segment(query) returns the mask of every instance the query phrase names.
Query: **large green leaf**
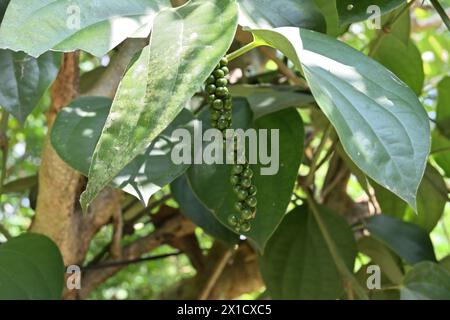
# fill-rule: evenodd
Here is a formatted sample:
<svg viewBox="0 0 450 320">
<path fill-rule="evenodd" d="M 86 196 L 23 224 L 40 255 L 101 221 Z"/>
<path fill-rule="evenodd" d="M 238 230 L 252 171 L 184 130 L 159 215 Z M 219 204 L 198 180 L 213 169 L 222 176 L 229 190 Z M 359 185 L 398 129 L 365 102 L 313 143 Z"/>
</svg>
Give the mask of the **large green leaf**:
<svg viewBox="0 0 450 320">
<path fill-rule="evenodd" d="M 231 94 L 236 97 L 244 97 L 246 98 L 255 117 L 256 118 L 287 108 L 292 107 L 309 105 L 315 101 L 311 94 L 304 93 L 295 91 L 292 87 L 282 86 L 265 86 L 243 85 L 235 85 L 230 88 Z"/>
<path fill-rule="evenodd" d="M 111 100 L 103 97 L 82 97 L 72 102 L 59 113 L 52 129 L 51 140 L 53 146 L 60 157 L 75 169 L 87 176 L 94 150 L 111 107 Z M 172 132 L 177 128 L 187 126 L 193 120 L 193 116 L 186 108 L 182 111 L 168 127 L 154 140 L 143 154 L 139 155 L 122 170 L 111 182 L 114 187 L 118 187 L 140 199 L 143 203 L 147 203 L 152 195 L 184 172 L 190 166 L 186 164 L 177 165 L 172 162 L 170 156 L 173 146 L 177 141 L 172 138 Z"/>
<path fill-rule="evenodd" d="M 437 164 L 444 170 L 446 177 L 450 177 L 450 139 L 448 139 L 443 135 L 442 135 L 440 131 L 435 129 L 432 133 L 432 155 Z"/>
<path fill-rule="evenodd" d="M 368 10 L 370 6 L 375 5 L 379 7 L 382 14 L 388 13 L 406 1 L 404 0 L 342 0 L 336 0 L 337 8 L 341 24 L 350 23 L 356 22 L 368 19 L 372 14 L 372 12 Z"/>
<path fill-rule="evenodd" d="M 171 190 L 174 198 L 180 206 L 181 212 L 185 215 L 206 232 L 215 238 L 229 245 L 233 245 L 239 242 L 239 236 L 234 233 L 227 228 L 214 216 L 212 212 L 205 207 L 195 196 L 188 182 L 187 176 L 183 175 L 171 183 Z"/>
<path fill-rule="evenodd" d="M 279 0 L 275 1 L 269 0 L 238 0 L 239 6 L 239 24 L 246 27 L 255 28 L 269 28 L 290 26 L 293 27 L 300 27 L 325 32 L 326 28 L 326 21 L 313 0 Z"/>
<path fill-rule="evenodd" d="M 437 264 L 430 262 L 423 262 L 418 264 L 411 270 L 407 273 L 404 279 L 403 284 L 400 290 L 402 300 L 450 300 L 450 272 Z"/>
<path fill-rule="evenodd" d="M 2 21 L 7 7 L 9 3 L 9 0 L 0 0 L 0 25 Z"/>
<path fill-rule="evenodd" d="M 49 52 L 36 59 L 21 52 L 16 53 L 9 50 L 0 50 L 0 106 L 4 108 L 21 122 L 23 123 L 27 117 L 37 105 L 39 101 L 58 73 L 61 55 Z"/>
<path fill-rule="evenodd" d="M 438 85 L 438 101 L 436 109 L 436 114 L 437 130 L 445 136 L 450 139 L 450 76 L 446 76 L 440 81 Z"/>
<path fill-rule="evenodd" d="M 415 93 L 393 74 L 378 63 L 347 45 L 331 37 L 309 30 L 288 27 L 269 30 L 251 30 L 260 42 L 277 48 L 290 58 L 298 69 L 302 69 L 314 96 L 322 110 L 334 126 L 345 150 L 356 165 L 377 182 L 390 190 L 409 203 L 411 207 L 416 208 L 416 193 L 424 172 L 430 147 L 430 131 L 428 118 Z"/>
<path fill-rule="evenodd" d="M 287 109 L 259 118 L 252 124 L 253 116 L 246 101 L 242 99 L 234 99 L 233 122 L 234 128 L 243 128 L 268 129 L 270 134 L 270 129 L 279 129 L 279 172 L 274 175 L 260 175 L 260 169 L 267 166 L 259 163 L 251 166 L 255 174 L 253 181 L 258 190 L 257 197 L 258 201 L 256 218 L 251 222 L 252 226 L 251 231 L 245 235 L 256 243 L 257 247 L 262 251 L 266 243 L 282 219 L 288 206 L 301 161 L 302 155 L 304 134 L 302 121 L 296 109 Z M 229 180 L 231 175 L 231 165 L 220 164 L 216 165 L 192 165 L 188 171 L 189 181 L 195 193 L 205 206 L 211 210 L 223 224 L 229 227 L 227 222 L 228 216 L 235 213 L 234 205 L 237 199 Z M 204 129 L 209 128 L 208 119 L 203 124 Z M 209 118 L 207 111 L 205 118 Z"/>
<path fill-rule="evenodd" d="M 378 215 L 368 218 L 365 223 L 372 236 L 384 243 L 407 262 L 413 264 L 423 261 L 436 261 L 432 243 L 428 233 L 417 225 L 405 222 L 396 218 L 384 215 Z"/>
<path fill-rule="evenodd" d="M 149 144 L 176 116 L 181 110 L 186 102 L 200 89 L 203 83 L 228 49 L 233 39 L 237 25 L 237 5 L 234 0 L 192 0 L 185 5 L 171 10 L 164 10 L 155 18 L 150 45 L 145 48 L 138 59 L 125 75 L 120 85 L 101 136 L 95 150 L 89 173 L 89 180 L 86 190 L 80 199 L 84 209 L 105 185 L 137 155 L 142 153 Z"/>
<path fill-rule="evenodd" d="M 12 239 L 5 244 L 0 246 L 0 299 L 61 299 L 64 280 L 64 264 L 58 248 L 50 239 L 42 235 L 34 234 L 29 233 Z"/>
<path fill-rule="evenodd" d="M 0 29 L 0 47 L 10 49 L 14 51 L 24 51 L 32 56 L 36 57 L 51 49 L 65 52 L 80 49 L 101 57 L 128 37 L 135 35 L 145 37 L 149 34 L 155 15 L 164 8 L 171 6 L 169 0 L 102 0 L 98 1 L 82 0 L 43 0 L 37 1 L 11 0 Z M 79 18 L 79 28 L 77 24 L 76 18 Z"/>
<path fill-rule="evenodd" d="M 414 223 L 422 227 L 425 231 L 430 232 L 436 225 L 442 216 L 444 212 L 445 205 L 448 199 L 446 183 L 440 173 L 432 166 L 428 165 L 423 179 L 420 184 L 417 196 L 417 214 L 407 207 L 405 202 L 386 189 L 372 182 L 379 205 L 383 213 L 387 215 L 396 217 L 405 221 Z"/>
<path fill-rule="evenodd" d="M 261 272 L 269 294 L 274 299 L 337 299 L 343 293 L 343 289 L 341 276 L 329 251 L 327 244 L 313 215 L 309 213 L 306 206 L 301 206 L 288 213 L 278 228 L 268 242 L 266 249 L 259 261 Z M 332 236 L 338 250 L 348 268 L 352 271 L 356 252 L 355 243 L 352 232 L 345 220 L 338 216 L 326 210 L 321 210 L 320 214 L 329 231 Z"/>
</svg>

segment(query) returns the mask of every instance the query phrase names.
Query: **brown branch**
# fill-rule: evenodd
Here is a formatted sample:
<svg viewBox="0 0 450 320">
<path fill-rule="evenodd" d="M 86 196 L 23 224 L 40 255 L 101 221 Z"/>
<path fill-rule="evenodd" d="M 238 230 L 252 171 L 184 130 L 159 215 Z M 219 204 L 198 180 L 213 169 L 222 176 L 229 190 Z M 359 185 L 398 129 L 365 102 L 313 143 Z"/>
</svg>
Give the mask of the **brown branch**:
<svg viewBox="0 0 450 320">
<path fill-rule="evenodd" d="M 198 299 L 201 300 L 207 300 L 210 295 L 219 278 L 221 275 L 232 255 L 232 251 L 230 250 L 226 250 L 222 256 L 217 262 L 199 295 Z"/>
<path fill-rule="evenodd" d="M 176 214 L 166 221 L 152 233 L 145 237 L 139 239 L 122 249 L 122 259 L 130 260 L 139 258 L 144 254 L 176 238 L 182 237 L 195 231 L 195 225 L 186 218 L 180 214 Z M 92 290 L 93 290 L 107 279 L 122 269 L 125 266 L 117 266 L 102 270 L 89 270 L 84 273 L 82 277 L 82 288 L 78 293 L 79 298 L 83 299 L 87 297 Z M 104 260 L 102 263 L 112 263 L 117 260 L 111 257 Z M 175 212 L 179 211 L 176 209 L 171 209 Z"/>
</svg>

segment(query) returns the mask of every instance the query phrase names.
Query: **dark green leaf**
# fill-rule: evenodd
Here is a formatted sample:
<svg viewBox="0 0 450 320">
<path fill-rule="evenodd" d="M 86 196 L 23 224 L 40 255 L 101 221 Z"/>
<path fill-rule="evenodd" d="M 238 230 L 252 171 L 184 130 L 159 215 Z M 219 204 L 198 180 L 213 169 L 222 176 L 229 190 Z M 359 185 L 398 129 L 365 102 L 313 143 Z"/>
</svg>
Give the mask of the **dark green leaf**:
<svg viewBox="0 0 450 320">
<path fill-rule="evenodd" d="M 0 0 L 0 25 L 2 21 L 6 10 L 10 0 Z"/>
<path fill-rule="evenodd" d="M 336 0 L 337 8 L 341 24 L 350 23 L 356 22 L 368 19 L 373 13 L 370 11 L 368 12 L 369 7 L 375 5 L 379 7 L 382 14 L 388 13 L 406 1 L 404 0 L 342 0 Z"/>
<path fill-rule="evenodd" d="M 192 220 L 197 225 L 202 228 L 205 232 L 229 245 L 233 245 L 239 242 L 239 236 L 234 233 L 224 226 L 213 214 L 210 210 L 209 210 L 197 199 L 189 185 L 187 177 L 184 175 L 172 182 L 171 187 L 172 194 L 180 206 L 182 213 Z"/>
<path fill-rule="evenodd" d="M 231 94 L 236 97 L 244 97 L 246 98 L 255 117 L 256 118 L 290 107 L 305 106 L 314 102 L 315 101 L 312 95 L 295 91 L 291 87 L 273 86 L 263 86 L 241 85 L 235 85 L 230 88 Z"/>
<path fill-rule="evenodd" d="M 99 1 L 81 0 L 49 0 L 33 1 L 11 0 L 0 30 L 0 47 L 10 49 L 14 51 L 24 51 L 32 56 L 37 57 L 50 49 L 67 52 L 80 49 L 101 57 L 128 37 L 147 37 L 150 32 L 155 15 L 160 11 L 171 6 L 169 0 L 129 0 L 125 2 L 120 0 L 103 0 Z"/>
<path fill-rule="evenodd" d="M 58 73 L 61 55 L 49 52 L 36 59 L 21 52 L 16 53 L 9 50 L 0 50 L 0 106 L 4 108 L 21 122 L 23 123 L 27 117 L 37 105 L 39 101 Z"/>
<path fill-rule="evenodd" d="M 325 19 L 326 20 L 327 32 L 330 36 L 336 37 L 340 35 L 346 31 L 349 24 L 340 26 L 339 22 L 339 18 L 338 14 L 335 0 L 315 0 L 315 2 Z"/>
<path fill-rule="evenodd" d="M 184 105 L 201 87 L 203 83 L 228 49 L 233 39 L 237 25 L 237 6 L 234 0 L 192 0 L 185 5 L 172 10 L 164 10 L 155 18 L 150 45 L 145 48 L 138 59 L 125 75 L 119 87 L 101 136 L 95 150 L 89 173 L 89 180 L 86 190 L 80 199 L 84 209 L 106 185 L 135 157 L 143 152 L 151 142 L 160 134 L 182 109 Z"/>
<path fill-rule="evenodd" d="M 450 271 L 448 271 L 444 268 L 434 263 L 428 262 L 423 262 L 418 264 L 406 274 L 401 290 L 401 300 L 450 300 Z"/>
<path fill-rule="evenodd" d="M 430 147 L 430 131 L 428 117 L 414 92 L 384 67 L 356 50 L 341 42 L 322 34 L 308 30 L 293 28 L 279 28 L 271 30 L 251 30 L 260 42 L 277 48 L 290 58 L 298 69 L 303 71 L 318 104 L 334 126 L 346 152 L 357 166 L 373 179 L 409 203 L 412 208 L 416 209 L 416 193 L 424 172 Z"/>
<path fill-rule="evenodd" d="M 392 284 L 398 284 L 402 281 L 403 277 L 403 272 L 401 268 L 401 260 L 386 246 L 378 240 L 372 237 L 364 237 L 359 240 L 357 244 L 358 250 L 368 256 L 372 259 L 372 264 L 378 265 L 382 271 L 382 274 L 388 278 Z"/>
<path fill-rule="evenodd" d="M 447 194 L 447 189 L 446 184 L 439 172 L 432 166 L 428 165 L 423 179 L 419 187 L 417 198 L 417 214 L 407 207 L 406 203 L 389 191 L 372 182 L 379 205 L 383 213 L 387 215 L 396 217 L 405 221 L 414 223 L 418 225 L 428 232 L 431 232 L 442 216 L 444 211 L 445 205 L 448 199 Z"/>
<path fill-rule="evenodd" d="M 260 175 L 260 169 L 267 166 L 259 164 L 250 166 L 255 174 L 253 181 L 258 190 L 258 202 L 256 218 L 251 222 L 252 226 L 251 231 L 245 235 L 254 241 L 260 250 L 264 249 L 265 244 L 281 221 L 289 203 L 301 160 L 302 155 L 304 134 L 302 121 L 296 109 L 287 109 L 259 118 L 253 125 L 251 121 L 253 117 L 248 105 L 244 99 L 234 99 L 233 122 L 235 128 L 241 128 L 246 129 L 252 127 L 256 129 L 269 129 L 268 135 L 270 136 L 270 129 L 279 129 L 279 172 L 274 175 Z M 188 171 L 189 181 L 196 195 L 218 218 L 223 224 L 227 225 L 228 216 L 235 213 L 234 204 L 238 200 L 229 181 L 231 174 L 231 165 L 203 165 L 192 165 Z M 203 121 L 203 128 L 207 129 L 207 121 Z"/>
<path fill-rule="evenodd" d="M 269 0 L 238 0 L 239 6 L 239 24 L 246 27 L 255 28 L 265 28 L 284 27 L 288 26 L 295 27 L 301 27 L 318 31 L 325 32 L 326 28 L 326 21 L 313 0 L 279 0 L 275 1 Z"/>
<path fill-rule="evenodd" d="M 111 105 L 111 99 L 99 97 L 83 97 L 74 101 L 59 113 L 54 124 L 51 135 L 52 144 L 59 156 L 76 170 L 87 176 L 95 146 L 101 134 L 103 126 L 109 113 Z M 179 127 L 186 126 L 193 120 L 193 116 L 188 110 L 184 109 L 177 117 L 151 144 L 143 154 L 139 155 L 122 170 L 112 181 L 113 187 L 118 187 L 140 199 L 143 203 L 147 203 L 152 194 L 156 192 L 187 170 L 189 165 L 175 165 L 171 160 L 170 154 L 173 146 L 177 141 L 172 138 L 172 132 Z"/>
<path fill-rule="evenodd" d="M 366 226 L 373 237 L 381 241 L 407 262 L 413 264 L 423 261 L 436 261 L 432 244 L 429 236 L 426 231 L 414 224 L 408 223 L 398 219 L 384 215 L 376 215 L 366 220 Z"/>
<path fill-rule="evenodd" d="M 342 280 L 317 223 L 313 215 L 309 213 L 306 206 L 301 206 L 288 213 L 278 228 L 268 242 L 264 255 L 260 259 L 260 269 L 269 294 L 274 299 L 337 299 L 343 292 Z M 344 219 L 326 210 L 321 210 L 320 214 L 330 233 L 339 251 L 348 268 L 352 270 L 356 253 L 355 242 L 351 230 Z"/>
<path fill-rule="evenodd" d="M 13 239 L 0 246 L 0 299 L 61 299 L 64 280 L 64 266 L 62 257 L 56 245 L 48 238 L 42 235 L 28 233 Z"/>
</svg>

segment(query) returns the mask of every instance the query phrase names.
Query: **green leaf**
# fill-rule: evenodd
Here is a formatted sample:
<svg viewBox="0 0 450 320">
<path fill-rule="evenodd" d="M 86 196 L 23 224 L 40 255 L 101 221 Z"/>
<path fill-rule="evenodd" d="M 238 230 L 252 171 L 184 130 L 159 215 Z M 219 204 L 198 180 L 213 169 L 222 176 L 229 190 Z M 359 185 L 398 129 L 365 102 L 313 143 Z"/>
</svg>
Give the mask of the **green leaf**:
<svg viewBox="0 0 450 320">
<path fill-rule="evenodd" d="M 76 170 L 87 176 L 94 150 L 111 107 L 111 100 L 103 97 L 82 97 L 75 100 L 59 112 L 52 129 L 51 140 L 53 146 L 60 157 L 67 163 Z M 172 132 L 179 127 L 186 126 L 194 119 L 190 111 L 184 109 L 168 127 L 151 143 L 143 154 L 139 155 L 122 170 L 111 182 L 112 186 L 120 188 L 136 197 L 146 204 L 152 195 L 187 170 L 190 165 L 175 165 L 171 160 L 170 154 L 173 146 L 177 141 L 172 138 Z"/>
<path fill-rule="evenodd" d="M 36 59 L 21 52 L 16 53 L 9 50 L 0 50 L 0 105 L 15 117 L 22 123 L 37 105 L 39 101 L 47 89 L 54 80 L 58 72 L 61 58 L 59 54 L 48 52 Z"/>
<path fill-rule="evenodd" d="M 442 135 L 440 131 L 435 129 L 432 133 L 432 151 L 431 149 L 432 156 L 438 165 L 442 168 L 444 172 L 446 177 L 450 177 L 450 139 L 448 139 L 443 135 Z"/>
<path fill-rule="evenodd" d="M 301 206 L 288 213 L 278 228 L 268 242 L 265 252 L 260 258 L 259 263 L 262 275 L 269 294 L 274 299 L 338 299 L 343 292 L 342 280 L 340 274 L 328 249 L 326 242 L 314 217 L 308 211 L 307 206 Z M 323 220 L 332 235 L 341 256 L 350 270 L 352 270 L 356 253 L 355 243 L 352 232 L 344 219 L 326 210 L 322 210 L 320 213 Z"/>
<path fill-rule="evenodd" d="M 0 25 L 2 21 L 6 10 L 9 3 L 9 0 L 0 0 Z"/>
<path fill-rule="evenodd" d="M 401 260 L 386 246 L 380 241 L 370 236 L 366 236 L 359 239 L 357 243 L 358 250 L 371 258 L 372 260 L 371 264 L 375 264 L 379 266 L 383 273 L 391 283 L 398 284 L 402 281 L 403 277 L 403 272 L 401 268 Z"/>
<path fill-rule="evenodd" d="M 258 191 L 257 197 L 258 201 L 256 218 L 251 222 L 252 226 L 251 231 L 245 235 L 256 243 L 259 250 L 263 251 L 266 243 L 281 221 L 287 209 L 300 165 L 303 152 L 304 128 L 300 117 L 296 109 L 287 109 L 259 118 L 252 124 L 253 115 L 249 109 L 248 103 L 243 99 L 233 99 L 233 127 L 245 129 L 252 127 L 256 129 L 267 129 L 270 137 L 270 129 L 279 129 L 279 172 L 274 175 L 260 175 L 260 169 L 267 166 L 259 163 L 251 166 L 254 173 L 253 182 L 256 186 Z M 231 165 L 220 164 L 216 165 L 192 165 L 187 172 L 189 180 L 194 192 L 203 204 L 212 211 L 223 224 L 230 228 L 228 221 L 228 216 L 235 213 L 234 204 L 238 201 L 229 181 L 231 174 Z M 206 111 L 203 126 L 205 130 L 208 126 L 209 116 Z"/>
<path fill-rule="evenodd" d="M 416 193 L 424 172 L 430 147 L 430 131 L 428 117 L 414 92 L 383 66 L 345 44 L 328 36 L 308 30 L 293 28 L 280 28 L 271 30 L 251 30 L 261 44 L 265 43 L 280 50 L 291 59 L 298 70 L 302 69 L 319 106 L 334 126 L 346 152 L 357 166 L 378 183 L 387 188 L 409 203 L 412 208 L 416 209 Z"/>
<path fill-rule="evenodd" d="M 337 8 L 341 25 L 342 24 L 351 23 L 360 21 L 368 19 L 373 13 L 370 10 L 368 13 L 368 8 L 373 5 L 380 7 L 381 14 L 385 14 L 393 10 L 405 2 L 405 0 L 343 0 L 336 0 Z"/>
<path fill-rule="evenodd" d="M 318 31 L 325 32 L 326 28 L 326 23 L 323 16 L 313 0 L 279 0 L 275 1 L 269 0 L 238 0 L 239 6 L 239 24 L 246 27 L 255 28 L 269 28 L 290 26 L 293 27 L 301 27 Z"/>
<path fill-rule="evenodd" d="M 337 10 L 336 3 L 334 0 L 330 1 L 331 0 L 314 0 L 319 9 L 326 20 L 327 32 L 328 35 L 335 37 L 344 33 L 348 29 L 348 24 L 340 26 L 339 22 L 339 18 Z"/>
<path fill-rule="evenodd" d="M 414 42 L 410 41 L 406 44 L 399 38 L 394 35 L 387 34 L 383 37 L 373 57 L 377 61 L 381 63 L 395 74 L 415 92 L 418 97 L 421 93 L 424 82 L 424 71 L 422 61 L 421 54 Z"/>
<path fill-rule="evenodd" d="M 150 45 L 145 48 L 138 59 L 125 75 L 120 85 L 101 136 L 95 150 L 89 173 L 89 181 L 86 189 L 81 198 L 82 208 L 86 207 L 109 181 L 137 155 L 142 153 L 153 140 L 160 134 L 182 109 L 184 105 L 201 87 L 203 83 L 228 49 L 233 39 L 237 25 L 237 6 L 234 0 L 192 0 L 185 5 L 171 10 L 163 11 L 155 18 Z"/>
<path fill-rule="evenodd" d="M 367 228 L 373 237 L 381 241 L 407 262 L 413 264 L 426 260 L 431 261 L 436 261 L 432 244 L 428 233 L 418 226 L 386 215 L 376 215 L 367 219 L 365 223 Z"/>
<path fill-rule="evenodd" d="M 171 190 L 174 198 L 180 206 L 181 212 L 194 222 L 197 225 L 202 228 L 205 232 L 228 245 L 236 245 L 239 241 L 239 236 L 234 233 L 227 228 L 214 216 L 212 212 L 205 207 L 195 196 L 188 182 L 187 176 L 183 175 L 171 183 Z"/>
<path fill-rule="evenodd" d="M 169 0 L 129 0 L 125 2 L 120 0 L 102 0 L 98 1 L 82 0 L 49 0 L 33 1 L 11 0 L 0 29 L 0 47 L 10 49 L 14 51 L 24 51 L 32 56 L 37 57 L 50 49 L 66 52 L 81 49 L 100 57 L 129 37 L 138 36 L 147 37 L 150 31 L 154 17 L 160 11 L 171 6 Z"/>
<path fill-rule="evenodd" d="M 381 187 L 375 183 L 372 183 L 379 204 L 383 213 L 390 216 L 396 217 L 405 221 L 417 224 L 427 232 L 431 232 L 442 216 L 444 212 L 445 205 L 448 199 L 446 183 L 438 171 L 430 165 L 428 165 L 423 179 L 419 187 L 417 198 L 417 214 L 407 207 L 406 203 L 389 191 Z"/>
<path fill-rule="evenodd" d="M 429 262 L 423 262 L 418 264 L 411 270 L 407 273 L 403 282 L 403 286 L 401 288 L 401 300 L 450 300 L 450 272 L 437 264 Z"/>
<path fill-rule="evenodd" d="M 0 246 L 0 299 L 61 299 L 62 292 L 64 281 L 64 264 L 58 248 L 50 239 L 42 235 L 28 233 L 12 239 Z"/>
<path fill-rule="evenodd" d="M 436 114 L 437 130 L 447 138 L 450 139 L 450 76 L 445 76 L 439 83 L 437 88 L 438 90 L 438 102 L 436 108 Z"/>
<path fill-rule="evenodd" d="M 230 88 L 230 93 L 235 97 L 242 97 L 246 98 L 255 117 L 258 118 L 271 113 L 291 107 L 304 106 L 311 104 L 315 101 L 312 95 L 295 91 L 291 86 L 269 86 L 261 85 L 263 86 L 247 85 L 235 85 Z"/>
</svg>

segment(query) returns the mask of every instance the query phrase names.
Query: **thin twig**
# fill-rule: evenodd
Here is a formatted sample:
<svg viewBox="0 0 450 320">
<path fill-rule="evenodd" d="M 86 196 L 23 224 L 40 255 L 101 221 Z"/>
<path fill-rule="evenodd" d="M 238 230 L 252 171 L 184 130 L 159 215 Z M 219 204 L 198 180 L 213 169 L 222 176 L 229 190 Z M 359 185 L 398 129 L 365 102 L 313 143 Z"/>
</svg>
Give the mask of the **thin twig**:
<svg viewBox="0 0 450 320">
<path fill-rule="evenodd" d="M 180 251 L 170 253 L 151 256 L 143 258 L 140 258 L 128 260 L 122 260 L 106 263 L 94 265 L 90 265 L 83 267 L 83 270 L 93 270 L 98 269 L 115 267 L 122 266 L 144 262 L 158 260 L 163 259 L 169 257 L 181 255 L 182 254 L 183 253 Z"/>
<path fill-rule="evenodd" d="M 8 122 L 9 118 L 9 113 L 5 110 L 3 110 L 1 114 L 0 127 L 0 150 L 2 154 L 1 172 L 0 177 L 0 196 L 1 196 L 3 189 L 4 184 L 6 177 L 7 168 L 7 164 L 9 145 L 7 135 Z"/>
<path fill-rule="evenodd" d="M 331 128 L 330 124 L 329 123 L 323 133 L 321 140 L 313 156 L 313 159 L 311 160 L 311 164 L 309 172 L 305 180 L 305 185 L 307 186 L 311 185 L 314 181 L 315 174 L 317 170 L 318 161 L 319 161 L 322 152 L 328 140 L 329 135 Z"/>
<path fill-rule="evenodd" d="M 326 243 L 332 257 L 341 276 L 343 277 L 346 289 L 352 292 L 348 292 L 349 298 L 353 296 L 353 292 L 360 298 L 366 300 L 368 299 L 367 295 L 352 273 L 347 267 L 345 263 L 340 255 L 335 243 L 330 234 L 327 227 L 322 218 L 316 203 L 311 192 L 308 188 L 304 188 L 307 198 L 309 206 L 312 212 Z"/>
<path fill-rule="evenodd" d="M 438 0 L 430 0 L 430 1 L 439 15 L 449 31 L 450 31 L 450 18 L 448 17 L 446 12 L 440 4 Z"/>
<path fill-rule="evenodd" d="M 210 295 L 212 290 L 217 282 L 217 281 L 225 268 L 229 260 L 232 256 L 232 250 L 226 250 L 220 260 L 219 260 L 214 268 L 212 273 L 208 279 L 208 280 L 200 293 L 198 299 L 201 300 L 207 300 Z"/>
</svg>

